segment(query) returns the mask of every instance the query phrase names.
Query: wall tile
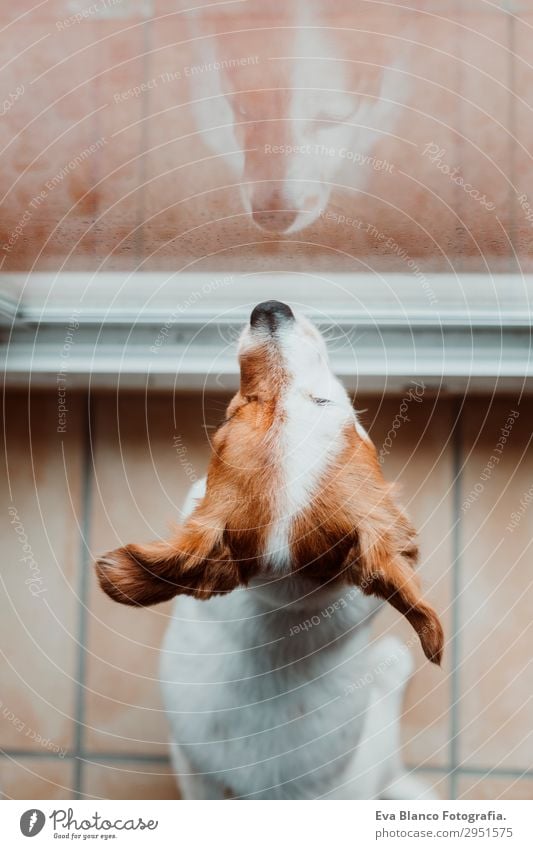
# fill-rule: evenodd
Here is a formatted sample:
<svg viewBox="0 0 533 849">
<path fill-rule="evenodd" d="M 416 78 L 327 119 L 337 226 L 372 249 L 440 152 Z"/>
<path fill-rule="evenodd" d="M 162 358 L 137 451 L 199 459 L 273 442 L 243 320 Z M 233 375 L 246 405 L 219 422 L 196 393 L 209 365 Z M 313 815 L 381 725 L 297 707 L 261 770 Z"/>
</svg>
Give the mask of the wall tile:
<svg viewBox="0 0 533 849">
<path fill-rule="evenodd" d="M 145 761 L 118 760 L 111 762 L 92 762 L 85 765 L 83 798 L 108 799 L 180 799 L 179 791 L 169 766 Z"/>
<path fill-rule="evenodd" d="M 190 485 L 190 478 L 173 442 L 177 438 L 196 477 L 202 474 L 207 462 L 207 442 L 199 425 L 202 415 L 201 400 L 175 398 L 175 410 L 171 396 L 149 397 L 147 403 L 141 395 L 121 397 L 115 409 L 115 399 L 101 397 L 97 403 L 94 456 L 96 482 L 92 518 L 92 550 L 97 554 L 127 542 L 141 542 L 169 534 L 169 522 L 180 522 L 180 508 Z M 168 732 L 159 696 L 158 677 L 159 646 L 170 616 L 170 604 L 139 610 L 118 605 L 103 594 L 91 572 L 90 611 L 88 650 L 88 686 L 86 720 L 86 745 L 91 751 L 166 752 Z"/>
<path fill-rule="evenodd" d="M 408 645 L 415 661 L 415 673 L 408 686 L 403 721 L 404 757 L 408 763 L 419 766 L 430 765 L 444 766 L 449 764 L 450 699 L 450 660 L 449 643 L 451 622 L 452 546 L 452 483 L 453 479 L 450 435 L 453 418 L 451 402 L 436 402 L 419 388 L 419 401 L 408 401 L 408 418 L 399 429 L 393 431 L 392 445 L 387 439 L 403 398 L 385 400 L 378 406 L 361 398 L 357 405 L 370 408 L 362 418 L 370 427 L 370 433 L 379 453 L 382 452 L 385 478 L 397 481 L 401 487 L 401 500 L 419 533 L 421 556 L 419 570 L 427 598 L 435 607 L 442 620 L 447 640 L 442 669 L 427 662 L 411 627 L 388 605 L 379 616 L 376 636 L 386 633 L 395 633 Z"/>
<path fill-rule="evenodd" d="M 72 395 L 68 400 L 67 434 L 58 434 L 57 401 L 53 395 L 14 393 L 8 396 L 6 422 L 6 453 L 8 465 L 2 467 L 2 533 L 4 566 L 1 579 L 5 595 L 0 623 L 0 646 L 3 657 L 2 689 L 0 715 L 0 745 L 16 749 L 57 752 L 72 745 L 74 704 L 76 685 L 78 587 L 79 583 L 83 398 Z"/>
<path fill-rule="evenodd" d="M 530 562 L 532 527 L 527 505 L 531 497 L 531 401 L 500 398 L 467 403 L 464 416 L 464 429 L 461 524 L 462 543 L 459 604 L 461 628 L 459 638 L 460 653 L 459 684 L 461 696 L 458 704 L 460 762 L 469 766 L 522 769 L 530 766 L 533 755 L 533 744 L 530 731 L 531 697 L 529 676 L 526 671 L 530 662 L 532 592 Z M 514 410 L 520 413 L 519 419 L 510 418 Z"/>
<path fill-rule="evenodd" d="M 1 756 L 0 761 L 0 799 L 70 799 L 73 795 L 73 762 L 68 760 L 28 757 L 17 759 Z"/>
<path fill-rule="evenodd" d="M 458 799 L 495 800 L 512 800 L 516 799 L 529 800 L 533 799 L 533 780 L 529 778 L 509 777 L 486 777 L 469 776 L 460 776 L 458 784 Z"/>
</svg>

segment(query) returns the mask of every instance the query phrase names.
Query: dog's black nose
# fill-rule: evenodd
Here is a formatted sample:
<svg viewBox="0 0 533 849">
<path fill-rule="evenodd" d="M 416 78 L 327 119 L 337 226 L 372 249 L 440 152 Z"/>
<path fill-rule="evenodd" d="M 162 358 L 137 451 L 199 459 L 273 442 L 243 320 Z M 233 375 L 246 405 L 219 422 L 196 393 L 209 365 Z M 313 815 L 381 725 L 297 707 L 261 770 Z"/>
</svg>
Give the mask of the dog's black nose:
<svg viewBox="0 0 533 849">
<path fill-rule="evenodd" d="M 250 319 L 250 323 L 253 328 L 262 325 L 267 326 L 270 332 L 274 332 L 283 322 L 294 320 L 294 315 L 290 307 L 284 303 L 274 300 L 263 302 L 257 305 L 252 312 Z"/>
</svg>

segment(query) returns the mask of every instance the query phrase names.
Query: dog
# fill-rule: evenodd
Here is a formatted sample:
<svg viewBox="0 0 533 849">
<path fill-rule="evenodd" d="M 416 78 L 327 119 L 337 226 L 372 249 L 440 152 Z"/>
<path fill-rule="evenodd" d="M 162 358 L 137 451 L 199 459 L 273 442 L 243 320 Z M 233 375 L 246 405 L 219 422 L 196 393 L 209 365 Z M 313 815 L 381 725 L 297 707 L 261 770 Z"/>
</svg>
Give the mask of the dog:
<svg viewBox="0 0 533 849">
<path fill-rule="evenodd" d="M 373 24 L 359 14 L 339 15 L 326 0 L 268 4 L 253 2 L 226 4 L 220 8 L 194 9 L 187 14 L 195 60 L 188 72 L 190 99 L 198 128 L 206 144 L 228 169 L 239 186 L 243 206 L 256 225 L 265 231 L 292 234 L 315 222 L 327 207 L 333 187 L 362 190 L 380 164 L 371 153 L 377 141 L 392 131 L 405 95 L 404 55 L 400 56 L 397 43 L 394 57 L 389 56 L 383 39 L 370 38 L 366 29 Z M 388 15 L 397 15 L 397 10 L 388 9 Z"/>
<path fill-rule="evenodd" d="M 172 761 L 184 799 L 420 798 L 427 792 L 403 767 L 399 755 L 399 720 L 404 687 L 412 667 L 406 647 L 389 636 L 372 645 L 369 635 L 371 620 L 385 600 L 411 623 L 429 660 L 439 665 L 443 650 L 443 631 L 435 610 L 424 600 L 414 568 L 418 553 L 414 529 L 397 503 L 392 485 L 385 483 L 373 444 L 358 420 L 346 391 L 330 369 L 325 341 L 312 322 L 279 301 L 257 304 L 239 340 L 240 386 L 215 434 L 207 478 L 194 484 L 185 509 L 186 519 L 170 541 L 126 545 L 99 558 L 96 567 L 101 587 L 112 599 L 128 605 L 152 605 L 178 596 L 161 654 L 161 687 L 171 730 Z"/>
</svg>

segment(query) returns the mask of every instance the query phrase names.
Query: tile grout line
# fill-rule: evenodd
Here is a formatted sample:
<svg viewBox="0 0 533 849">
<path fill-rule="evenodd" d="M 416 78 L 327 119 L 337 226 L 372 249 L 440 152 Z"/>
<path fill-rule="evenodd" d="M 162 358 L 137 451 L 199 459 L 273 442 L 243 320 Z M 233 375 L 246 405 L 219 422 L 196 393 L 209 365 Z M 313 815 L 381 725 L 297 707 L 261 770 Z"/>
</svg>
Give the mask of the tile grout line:
<svg viewBox="0 0 533 849">
<path fill-rule="evenodd" d="M 84 752 L 82 756 L 84 761 L 92 763 L 106 763 L 135 762 L 151 764 L 170 765 L 171 761 L 170 756 L 145 753 L 125 752 L 115 752 L 111 753 L 99 752 Z M 527 780 L 533 780 L 533 770 L 529 769 L 510 768 L 479 767 L 461 766 L 457 768 L 458 776 L 471 776 L 495 778 L 515 778 Z M 63 761 L 74 761 L 78 756 L 74 753 L 68 753 L 63 756 L 51 751 L 36 752 L 31 750 L 5 748 L 0 750 L 0 755 L 4 757 L 23 759 L 37 759 Z M 448 766 L 407 764 L 407 768 L 415 772 L 425 772 L 437 775 L 446 776 L 452 775 Z"/>
<path fill-rule="evenodd" d="M 46 760 L 69 761 L 73 761 L 81 757 L 81 761 L 96 762 L 141 762 L 167 764 L 171 764 L 170 755 L 161 755 L 142 752 L 138 753 L 134 752 L 92 752 L 82 751 L 80 755 L 75 751 L 69 752 L 63 755 L 52 751 L 35 751 L 23 749 L 15 749 L 5 748 L 0 750 L 0 755 L 5 757 L 16 758 L 34 758 Z"/>
<path fill-rule="evenodd" d="M 111 763 L 122 762 L 137 762 L 157 764 L 171 764 L 170 756 L 153 754 L 142 752 L 84 752 L 82 756 L 84 760 L 91 762 Z M 495 778 L 520 778 L 526 780 L 533 780 L 533 769 L 527 769 L 485 766 L 487 767 L 458 766 L 457 771 L 459 776 L 464 775 Z M 50 751 L 37 752 L 32 750 L 4 748 L 0 750 L 1 756 L 13 758 L 44 759 L 62 761 L 69 761 L 77 758 L 76 753 L 67 753 L 63 756 L 57 753 Z M 450 775 L 451 771 L 449 767 L 430 764 L 407 764 L 407 769 L 419 772 L 425 772 L 440 775 Z"/>
<path fill-rule="evenodd" d="M 516 768 L 496 768 L 488 766 L 484 768 L 482 767 L 459 766 L 457 769 L 457 776 L 471 776 L 491 778 L 506 778 L 533 779 L 533 770 L 523 770 Z M 447 766 L 425 765 L 408 766 L 408 768 L 418 771 L 451 776 L 451 771 Z"/>
<path fill-rule="evenodd" d="M 457 399 L 455 406 L 455 419 L 453 428 L 452 455 L 453 490 L 453 518 L 452 547 L 452 635 L 450 648 L 451 652 L 451 698 L 450 721 L 450 783 L 451 799 L 457 799 L 457 782 L 459 766 L 458 737 L 459 731 L 458 703 L 459 699 L 459 679 L 458 672 L 460 656 L 459 647 L 459 625 L 460 564 L 461 552 L 461 520 L 460 516 L 462 475 L 461 471 L 462 449 L 462 407 L 463 399 Z"/>
<path fill-rule="evenodd" d="M 516 779 L 533 780 L 533 770 L 525 770 L 505 768 L 481 767 L 466 767 L 458 767 L 457 772 L 458 777 L 465 776 L 494 779 L 492 778 L 509 779 Z M 429 765 L 425 766 L 409 766 L 409 768 L 416 772 L 424 772 L 438 775 L 451 777 L 451 772 L 449 768 L 444 766 Z"/>
<path fill-rule="evenodd" d="M 90 564 L 89 536 L 90 532 L 90 517 L 92 490 L 92 435 L 93 431 L 92 420 L 91 397 L 89 391 L 86 398 L 85 418 L 82 449 L 82 501 L 81 534 L 79 559 L 78 608 L 79 619 L 78 626 L 77 689 L 76 699 L 74 753 L 75 764 L 74 775 L 74 798 L 80 799 L 82 794 L 83 772 L 83 740 L 85 709 L 86 650 L 88 587 L 88 571 Z"/>
</svg>

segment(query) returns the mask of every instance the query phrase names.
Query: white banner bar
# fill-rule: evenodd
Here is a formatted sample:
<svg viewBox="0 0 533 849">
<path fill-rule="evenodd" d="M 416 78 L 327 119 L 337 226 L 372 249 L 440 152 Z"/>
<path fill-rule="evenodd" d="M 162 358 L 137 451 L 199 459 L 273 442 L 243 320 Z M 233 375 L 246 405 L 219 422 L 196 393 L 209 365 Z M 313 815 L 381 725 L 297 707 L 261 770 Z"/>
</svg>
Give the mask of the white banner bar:
<svg viewBox="0 0 533 849">
<path fill-rule="evenodd" d="M 232 849 L 271 849 L 275 847 L 349 847 L 354 849 L 406 847 L 410 849 L 446 846 L 475 848 L 480 846 L 531 849 L 533 802 L 524 801 L 390 802 L 360 801 L 316 802 L 312 801 L 258 802 L 102 801 L 5 801 L 0 804 L 0 831 L 4 847 L 56 847 L 66 840 L 83 845 L 186 847 L 190 849 L 218 849 L 228 846 Z M 28 844 L 34 836 L 36 844 Z"/>
</svg>

